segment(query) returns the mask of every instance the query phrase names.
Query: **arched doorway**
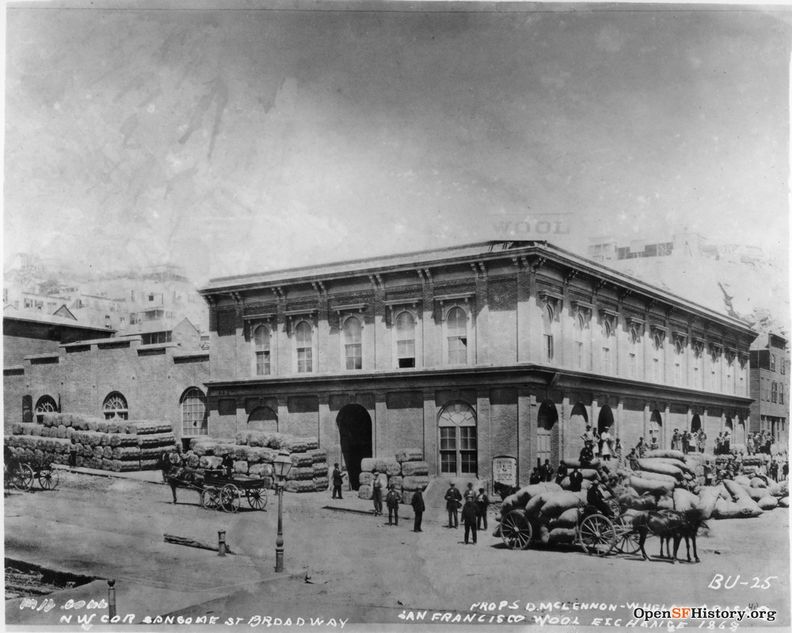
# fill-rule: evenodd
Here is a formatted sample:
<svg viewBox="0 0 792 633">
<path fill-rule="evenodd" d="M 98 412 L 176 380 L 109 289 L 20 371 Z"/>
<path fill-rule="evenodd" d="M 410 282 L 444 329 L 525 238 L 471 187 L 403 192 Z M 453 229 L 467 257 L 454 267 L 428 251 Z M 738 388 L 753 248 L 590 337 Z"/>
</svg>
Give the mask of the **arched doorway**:
<svg viewBox="0 0 792 633">
<path fill-rule="evenodd" d="M 614 422 L 614 417 L 610 406 L 606 404 L 602 406 L 599 412 L 597 426 L 597 430 L 600 435 L 607 429 L 612 429 Z"/>
<path fill-rule="evenodd" d="M 339 430 L 340 444 L 344 462 L 346 466 L 352 489 L 357 490 L 359 486 L 359 477 L 361 470 L 361 463 L 362 459 L 373 456 L 372 441 L 372 422 L 368 411 L 359 404 L 348 404 L 341 408 L 338 413 L 336 422 Z"/>
<path fill-rule="evenodd" d="M 660 448 L 664 448 L 663 421 L 659 410 L 656 409 L 652 411 L 649 422 L 649 432 L 650 438 L 649 443 L 651 447 L 652 442 L 651 437 L 657 437 L 657 443 Z"/>
<path fill-rule="evenodd" d="M 557 464 L 558 460 L 558 413 L 555 404 L 549 400 L 545 400 L 539 408 L 537 418 L 537 438 L 536 451 L 537 463 L 543 464 L 546 459 L 550 460 L 551 464 Z"/>
<path fill-rule="evenodd" d="M 693 414 L 691 421 L 691 433 L 698 433 L 701 429 L 701 420 L 699 414 Z"/>
<path fill-rule="evenodd" d="M 569 455 L 577 455 L 583 446 L 583 441 L 582 437 L 585 432 L 586 427 L 589 423 L 588 414 L 585 406 L 578 401 L 573 407 L 570 414 L 570 429 L 568 447 L 570 451 Z"/>
<path fill-rule="evenodd" d="M 248 426 L 248 430 L 264 432 L 278 432 L 278 419 L 277 415 L 270 407 L 264 406 L 260 406 L 252 410 L 247 419 Z"/>
<path fill-rule="evenodd" d="M 42 423 L 44 414 L 47 413 L 58 412 L 58 406 L 54 399 L 50 395 L 45 395 L 40 397 L 36 404 L 35 410 L 37 423 Z"/>
<path fill-rule="evenodd" d="M 460 401 L 448 404 L 442 409 L 438 417 L 440 470 L 441 474 L 460 476 L 465 475 L 475 475 L 478 471 L 477 431 L 475 410 L 468 404 Z"/>
</svg>

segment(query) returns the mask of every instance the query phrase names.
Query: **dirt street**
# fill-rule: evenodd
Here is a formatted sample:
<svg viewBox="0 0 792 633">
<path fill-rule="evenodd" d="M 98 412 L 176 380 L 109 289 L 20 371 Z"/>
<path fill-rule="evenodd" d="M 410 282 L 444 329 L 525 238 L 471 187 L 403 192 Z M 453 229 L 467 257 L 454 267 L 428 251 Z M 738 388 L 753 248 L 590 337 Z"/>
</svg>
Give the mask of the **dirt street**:
<svg viewBox="0 0 792 633">
<path fill-rule="evenodd" d="M 341 502 L 330 500 L 330 493 L 284 495 L 286 574 L 273 573 L 278 500 L 272 494 L 265 513 L 244 509 L 235 515 L 199 508 L 197 492 L 179 491 L 180 505 L 170 504 L 170 490 L 162 485 L 65 473 L 56 492 L 13 493 L 5 498 L 5 556 L 66 572 L 118 579 L 118 614 L 134 614 L 137 623 L 145 616 L 178 612 L 187 618 L 208 615 L 249 625 L 252 618 L 310 618 L 391 623 L 467 616 L 482 624 L 520 615 L 522 623 L 577 623 L 581 625 L 627 623 L 632 617 L 632 604 L 673 606 L 765 606 L 779 612 L 772 625 L 789 627 L 788 511 L 778 509 L 754 519 L 711 521 L 709 533 L 699 539 L 700 564 L 645 562 L 634 556 L 591 557 L 574 548 L 509 551 L 493 535 L 494 517 L 476 545 L 464 545 L 462 529 L 444 528 L 444 512 L 440 507 L 426 512 L 423 533 L 413 533 L 411 509 L 402 505 L 399 527 L 387 526 L 387 519 L 366 514 L 371 504 L 348 496 Z M 24 624 L 55 624 L 64 613 L 61 605 L 69 597 L 106 598 L 106 586 L 103 581 L 50 595 L 58 606 L 47 612 L 20 607 L 21 600 L 6 601 L 6 622 Z M 225 530 L 233 555 L 220 557 L 214 552 L 165 543 L 162 536 L 167 533 L 217 544 L 217 530 Z M 655 538 L 647 543 L 650 554 L 657 555 L 659 544 Z M 329 505 L 345 510 L 324 509 Z"/>
</svg>

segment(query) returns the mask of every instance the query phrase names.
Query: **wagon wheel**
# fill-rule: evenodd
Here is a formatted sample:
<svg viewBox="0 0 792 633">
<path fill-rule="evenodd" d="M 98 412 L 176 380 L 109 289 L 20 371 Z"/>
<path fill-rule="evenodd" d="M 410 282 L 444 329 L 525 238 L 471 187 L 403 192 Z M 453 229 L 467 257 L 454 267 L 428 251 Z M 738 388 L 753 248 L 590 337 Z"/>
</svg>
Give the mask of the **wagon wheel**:
<svg viewBox="0 0 792 633">
<path fill-rule="evenodd" d="M 639 539 L 639 534 L 633 530 L 632 523 L 623 517 L 620 517 L 615 521 L 614 526 L 616 533 L 616 547 L 621 553 L 628 554 L 634 554 L 638 552 L 640 548 Z"/>
<path fill-rule="evenodd" d="M 532 528 L 530 522 L 522 511 L 518 510 L 511 510 L 501 521 L 500 531 L 503 542 L 511 549 L 525 549 L 529 546 L 532 536 Z"/>
<path fill-rule="evenodd" d="M 591 514 L 582 519 L 579 525 L 579 542 L 584 551 L 590 554 L 596 553 L 601 556 L 607 555 L 610 551 L 616 547 L 616 531 L 613 524 L 610 519 L 600 514 Z"/>
<path fill-rule="evenodd" d="M 235 484 L 227 484 L 220 490 L 219 497 L 219 506 L 225 511 L 234 513 L 238 511 L 240 506 L 240 491 Z"/>
<path fill-rule="evenodd" d="M 53 490 L 58 486 L 59 480 L 59 474 L 57 470 L 52 468 L 45 468 L 40 469 L 38 476 L 38 481 L 42 489 L 47 490 Z"/>
<path fill-rule="evenodd" d="M 15 466 L 12 474 L 14 485 L 21 490 L 28 491 L 31 489 L 34 477 L 33 469 L 27 464 L 20 463 Z"/>
<path fill-rule="evenodd" d="M 219 509 L 220 505 L 218 491 L 214 488 L 203 488 L 200 493 L 200 503 L 203 508 L 208 510 L 213 509 Z"/>
<path fill-rule="evenodd" d="M 256 510 L 262 510 L 266 507 L 268 499 L 267 498 L 267 492 L 265 488 L 253 488 L 246 491 L 247 500 L 250 507 Z"/>
</svg>

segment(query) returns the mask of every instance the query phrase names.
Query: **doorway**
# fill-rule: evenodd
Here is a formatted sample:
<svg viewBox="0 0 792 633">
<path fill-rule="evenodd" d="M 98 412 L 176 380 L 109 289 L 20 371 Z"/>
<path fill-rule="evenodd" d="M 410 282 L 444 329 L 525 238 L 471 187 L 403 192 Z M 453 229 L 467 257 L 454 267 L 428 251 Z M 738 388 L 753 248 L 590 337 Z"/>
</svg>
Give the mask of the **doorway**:
<svg viewBox="0 0 792 633">
<path fill-rule="evenodd" d="M 339 410 L 337 417 L 341 450 L 348 474 L 351 487 L 356 491 L 359 487 L 359 480 L 362 459 L 373 456 L 372 439 L 372 423 L 368 411 L 359 404 L 347 404 Z"/>
</svg>

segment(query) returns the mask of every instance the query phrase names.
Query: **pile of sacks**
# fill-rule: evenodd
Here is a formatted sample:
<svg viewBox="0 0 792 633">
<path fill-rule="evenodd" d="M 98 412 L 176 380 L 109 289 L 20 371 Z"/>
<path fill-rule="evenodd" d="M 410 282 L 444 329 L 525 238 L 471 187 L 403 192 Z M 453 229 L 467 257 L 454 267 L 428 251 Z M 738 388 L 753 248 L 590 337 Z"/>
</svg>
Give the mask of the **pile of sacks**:
<svg viewBox="0 0 792 633">
<path fill-rule="evenodd" d="M 6 444 L 19 459 L 36 463 L 55 463 L 68 464 L 72 452 L 76 457 L 76 466 L 113 471 L 133 471 L 159 468 L 159 455 L 174 448 L 175 440 L 170 423 L 157 421 L 132 421 L 120 419 L 106 420 L 78 414 L 56 413 L 44 413 L 42 417 L 42 423 L 15 423 L 11 425 L 12 436 L 6 438 Z"/>
<path fill-rule="evenodd" d="M 622 505 L 633 510 L 647 510 L 662 508 L 683 512 L 692 509 L 700 509 L 704 520 L 711 518 L 720 519 L 758 516 L 765 510 L 788 506 L 786 481 L 782 484 L 769 483 L 765 478 L 757 477 L 738 476 L 733 480 L 726 480 L 716 486 L 702 486 L 704 463 L 708 461 L 713 465 L 717 462 L 715 456 L 698 453 L 685 454 L 671 450 L 655 450 L 647 453 L 644 458 L 638 460 L 640 471 L 619 471 L 626 486 L 619 495 L 619 500 Z"/>
<path fill-rule="evenodd" d="M 203 437 L 195 438 L 191 441 L 190 448 L 198 457 L 198 469 L 219 468 L 225 455 L 231 455 L 234 461 L 234 470 L 236 474 L 259 478 L 271 478 L 273 474 L 273 463 L 281 450 L 288 450 L 292 464 L 285 487 L 286 492 L 311 492 L 327 490 L 329 485 L 329 475 L 326 450 L 319 448 L 317 438 L 302 438 L 279 433 L 250 432 L 237 434 L 233 439 Z"/>
<path fill-rule="evenodd" d="M 531 520 L 532 525 L 538 526 L 538 532 L 533 535 L 534 540 L 546 544 L 570 543 L 574 541 L 575 531 L 579 516 L 579 509 L 587 505 L 587 493 L 585 489 L 575 492 L 566 490 L 560 485 L 553 482 L 544 482 L 523 487 L 503 500 L 501 507 L 501 517 L 505 517 L 510 512 L 517 509 L 524 510 L 526 517 Z M 500 525 L 495 530 L 494 536 L 500 536 Z M 567 463 L 575 460 L 563 460 Z"/>
<path fill-rule="evenodd" d="M 407 504 L 411 503 L 414 492 L 425 490 L 429 483 L 429 466 L 423 459 L 422 450 L 417 448 L 409 448 L 398 451 L 392 460 L 375 458 L 364 458 L 361 462 L 361 471 L 359 481 L 358 497 L 362 499 L 371 500 L 373 496 L 373 470 L 388 475 L 388 485 L 394 485 L 395 489 L 400 495 L 402 503 Z"/>
<path fill-rule="evenodd" d="M 596 458 L 582 468 L 579 460 L 575 458 L 566 458 L 559 462 L 567 467 L 569 474 L 573 468 L 577 468 L 583 477 L 582 487 L 583 491 L 590 487 L 592 481 L 601 479 L 601 464 L 600 459 Z M 568 474 L 560 483 L 561 488 L 568 490 L 570 486 L 570 480 Z"/>
</svg>

